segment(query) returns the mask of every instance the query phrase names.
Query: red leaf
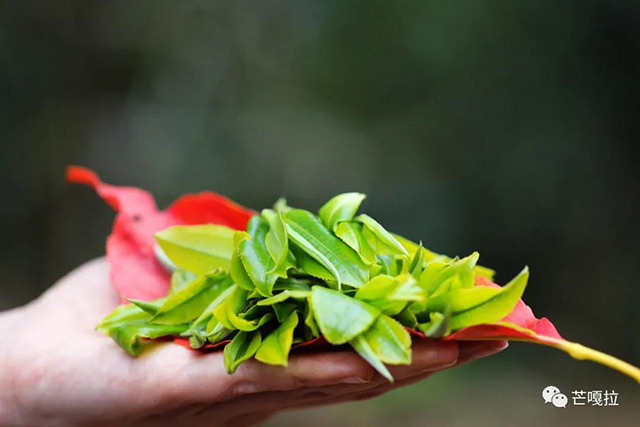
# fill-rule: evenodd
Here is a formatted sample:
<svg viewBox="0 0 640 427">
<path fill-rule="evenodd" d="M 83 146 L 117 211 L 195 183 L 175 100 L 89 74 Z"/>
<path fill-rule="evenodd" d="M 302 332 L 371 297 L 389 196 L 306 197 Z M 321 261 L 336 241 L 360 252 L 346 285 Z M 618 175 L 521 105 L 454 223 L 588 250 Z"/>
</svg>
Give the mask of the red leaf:
<svg viewBox="0 0 640 427">
<path fill-rule="evenodd" d="M 154 234 L 172 225 L 190 224 L 211 222 L 243 230 L 254 212 L 242 207 L 222 196 L 209 192 L 183 196 L 175 202 L 165 211 L 159 211 L 151 194 L 139 188 L 115 186 L 103 183 L 93 171 L 82 167 L 72 166 L 67 168 L 66 177 L 68 182 L 90 185 L 117 213 L 112 232 L 107 239 L 106 252 L 111 268 L 112 283 L 124 302 L 129 298 L 152 300 L 166 295 L 169 284 L 170 275 L 158 262 L 154 253 L 155 242 Z"/>
<path fill-rule="evenodd" d="M 538 341 L 542 343 L 549 344 L 555 340 L 564 340 L 559 334 L 553 324 L 547 318 L 537 319 L 530 308 L 520 299 L 512 311 L 506 317 L 502 319 L 496 324 L 482 324 L 464 328 L 446 337 L 445 340 L 470 340 L 493 339 L 517 339 L 529 341 Z M 477 275 L 476 282 L 476 286 L 500 287 L 483 277 Z"/>
<path fill-rule="evenodd" d="M 190 194 L 182 196 L 173 203 L 167 210 L 168 213 L 177 218 L 184 224 L 193 225 L 209 223 L 224 225 L 239 230 L 246 230 L 247 224 L 249 220 L 255 213 L 254 211 L 244 208 L 225 197 L 211 192 L 203 192 L 195 194 Z"/>
<path fill-rule="evenodd" d="M 537 319 L 531 309 L 520 299 L 512 311 L 504 318 L 494 324 L 483 324 L 464 328 L 444 338 L 446 340 L 493 340 L 498 339 L 524 341 L 554 347 L 564 351 L 574 358 L 580 360 L 590 360 L 617 370 L 631 377 L 640 383 L 640 369 L 628 363 L 606 354 L 574 342 L 568 341 L 561 337 L 552 323 L 546 318 Z M 499 287 L 484 277 L 477 276 L 476 286 L 484 286 Z"/>
</svg>

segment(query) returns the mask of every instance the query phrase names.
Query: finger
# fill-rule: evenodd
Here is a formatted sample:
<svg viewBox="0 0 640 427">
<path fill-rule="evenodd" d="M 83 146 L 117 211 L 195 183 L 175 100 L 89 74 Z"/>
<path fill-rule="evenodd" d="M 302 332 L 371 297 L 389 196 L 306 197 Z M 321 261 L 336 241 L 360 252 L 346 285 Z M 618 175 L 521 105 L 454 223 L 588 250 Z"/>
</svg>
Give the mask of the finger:
<svg viewBox="0 0 640 427">
<path fill-rule="evenodd" d="M 235 425 L 235 420 L 245 418 L 251 420 L 256 419 L 292 408 L 313 406 L 317 406 L 330 399 L 340 400 L 342 396 L 347 396 L 362 393 L 373 387 L 372 383 L 364 384 L 345 384 L 306 388 L 284 391 L 271 391 L 252 394 L 239 397 L 219 403 L 196 406 L 189 410 L 188 415 L 193 424 L 202 425 L 213 423 L 224 425 Z M 343 398 L 344 402 L 350 399 Z"/>
<path fill-rule="evenodd" d="M 377 384 L 372 381 L 372 386 L 364 388 L 360 390 L 354 389 L 350 393 L 340 396 L 332 396 L 320 402 L 315 402 L 314 405 L 326 405 L 345 402 L 343 401 L 359 401 L 377 397 L 390 391 L 400 388 L 422 381 L 435 373 L 427 371 L 413 376 L 409 376 L 391 383 L 385 383 Z M 497 353 L 508 347 L 508 342 L 497 340 L 495 341 L 479 341 L 459 342 L 459 350 L 458 361 L 450 367 L 456 367 L 482 357 L 486 357 Z M 304 402 L 303 404 L 298 407 L 304 407 Z"/>
<path fill-rule="evenodd" d="M 274 413 L 299 406 L 304 403 L 309 406 L 314 406 L 314 402 L 321 402 L 329 397 L 336 398 L 341 394 L 324 390 L 329 388 L 336 389 L 344 388 L 353 392 L 364 391 L 368 385 L 362 384 L 360 385 L 351 385 L 316 387 L 285 391 L 274 391 L 251 394 L 239 397 L 219 403 L 197 404 L 167 412 L 158 418 L 172 417 L 177 413 L 182 418 L 189 418 L 190 424 L 199 425 L 206 425 L 210 424 L 221 425 L 236 425 L 237 420 L 255 420 L 264 418 Z M 342 394 L 349 394 L 343 390 Z"/>
<path fill-rule="evenodd" d="M 377 397 L 390 391 L 410 385 L 421 381 L 427 378 L 433 374 L 435 370 L 429 371 L 428 366 L 426 371 L 420 372 L 420 369 L 414 368 L 415 375 L 411 375 L 412 372 L 411 367 L 392 367 L 391 369 L 395 371 L 394 377 L 396 381 L 392 383 L 375 379 L 368 385 L 346 389 L 344 393 L 328 394 L 324 399 L 302 401 L 292 408 L 302 408 L 312 406 L 327 405 L 345 402 L 346 401 L 355 401 L 364 400 Z M 501 351 L 509 346 L 507 341 L 470 341 L 468 342 L 459 342 L 459 350 L 458 361 L 448 367 L 455 367 L 482 357 L 486 357 Z M 420 347 L 420 353 L 414 353 L 414 360 L 412 364 L 419 366 L 424 366 L 429 363 L 430 358 L 428 352 L 423 351 L 420 344 L 414 343 L 414 350 Z M 402 374 L 408 375 L 405 378 L 399 378 Z M 404 372 L 398 372 L 399 368 L 404 370 Z M 419 355 L 419 359 L 415 359 L 415 355 Z"/>
<path fill-rule="evenodd" d="M 235 374 L 238 382 L 236 386 L 248 392 L 255 392 L 297 389 L 303 387 L 316 387 L 334 384 L 361 384 L 371 382 L 375 370 L 355 352 L 349 351 L 334 352 L 291 354 L 288 367 L 266 365 L 254 360 L 249 361 L 242 365 Z M 412 365 L 406 367 L 402 366 L 391 367 L 399 379 L 415 375 L 419 373 L 443 369 L 456 363 L 458 356 L 458 347 L 456 342 L 449 342 L 433 340 L 421 340 L 414 343 Z"/>
<path fill-rule="evenodd" d="M 431 376 L 436 372 L 425 372 L 415 376 L 406 378 L 392 383 L 386 382 L 373 385 L 359 389 L 355 389 L 342 395 L 334 396 L 328 396 L 327 398 L 313 402 L 304 402 L 296 406 L 289 409 L 295 409 L 316 406 L 323 406 L 348 402 L 367 400 L 378 397 L 391 391 L 411 385 L 424 380 Z"/>
<path fill-rule="evenodd" d="M 339 384 L 323 379 L 311 387 L 311 383 L 297 384 L 294 388 L 277 391 L 257 392 L 253 389 L 243 391 L 244 396 L 234 398 L 199 411 L 196 418 L 203 422 L 214 419 L 221 423 L 223 417 L 235 417 L 234 414 L 253 413 L 259 418 L 260 414 L 272 412 L 275 406 L 280 410 L 291 408 L 314 406 L 342 401 L 359 400 L 377 396 L 386 392 L 424 379 L 434 371 L 454 365 L 457 360 L 458 348 L 456 343 L 425 340 L 416 344 L 415 348 L 414 365 L 396 373 L 403 377 L 394 383 L 390 383 L 378 374 L 368 382 L 362 377 L 359 384 L 343 382 Z M 328 363 L 327 356 L 334 356 L 342 353 L 353 354 L 349 352 L 308 355 L 295 355 L 294 359 L 300 364 L 294 369 L 315 369 Z M 256 379 L 255 375 L 262 375 L 264 380 L 266 375 L 264 368 L 275 368 L 257 364 L 259 371 L 255 372 L 248 368 L 244 375 L 253 375 L 252 380 Z M 318 366 L 317 356 L 323 358 Z M 281 370 L 284 374 L 289 369 Z M 309 362 L 313 365 L 304 365 Z"/>
<path fill-rule="evenodd" d="M 369 364 L 352 351 L 291 354 L 288 367 L 266 365 L 254 360 L 246 361 L 232 377 L 227 377 L 223 383 L 226 387 L 226 392 L 222 395 L 217 392 L 213 394 L 205 387 L 201 387 L 192 394 L 191 399 L 215 399 L 219 401 L 243 395 L 271 391 L 282 391 L 336 384 L 361 384 L 370 382 L 373 378 L 374 370 Z M 413 351 L 413 361 L 411 366 L 399 366 L 390 368 L 395 378 L 402 379 L 421 373 L 445 368 L 455 364 L 458 357 L 458 343 L 432 340 L 420 340 L 415 343 Z M 221 360 L 210 358 L 193 358 L 189 370 L 195 375 L 205 376 L 200 382 L 206 384 L 221 384 L 220 379 L 223 375 L 220 370 Z M 211 382 L 207 382 L 206 376 L 212 376 Z M 218 369 L 208 366 L 214 362 Z"/>
<path fill-rule="evenodd" d="M 293 398 L 292 392 L 285 392 L 277 397 L 279 411 L 292 410 L 338 404 L 353 401 L 360 401 L 378 397 L 390 391 L 416 383 L 425 379 L 432 375 L 434 372 L 427 372 L 416 376 L 390 383 L 386 380 L 382 381 L 373 381 L 369 384 L 342 386 L 329 386 L 310 389 L 304 391 Z M 244 405 L 245 409 L 251 408 L 252 411 L 258 411 L 252 414 L 256 417 L 266 414 L 273 415 L 273 412 L 268 409 L 268 404 L 265 404 L 265 410 L 255 405 Z M 259 394 L 257 396 L 263 401 L 268 400 L 266 396 Z M 285 393 L 292 398 L 283 398 Z M 231 421 L 227 424 L 232 425 Z"/>
<path fill-rule="evenodd" d="M 281 410 L 316 406 L 374 398 L 390 391 L 422 380 L 439 370 L 492 354 L 504 348 L 505 342 L 462 342 L 459 351 L 457 343 L 428 340 L 420 340 L 413 343 L 413 365 L 390 367 L 396 380 L 393 384 L 378 375 L 372 377 L 372 370 L 366 362 L 362 371 L 362 360 L 352 352 L 344 352 L 292 355 L 289 368 L 265 365 L 252 360 L 241 367 L 236 374 L 230 376 L 223 372 L 215 373 L 215 366 L 199 366 L 193 370 L 200 378 L 189 391 L 191 402 L 201 402 L 193 416 L 202 422 L 211 421 L 231 423 L 234 417 L 238 422 L 246 417 L 247 422 L 273 413 L 274 408 Z M 222 361 L 209 357 L 202 357 L 195 360 L 221 366 Z M 213 391 L 209 384 L 216 384 L 227 391 L 223 396 Z M 202 375 L 209 367 L 208 378 Z M 175 395 L 187 395 L 182 390 Z M 221 356 L 217 353 L 204 356 Z M 180 378 L 189 378 L 182 373 Z M 190 366 L 195 366 L 192 360 Z"/>
<path fill-rule="evenodd" d="M 490 341 L 462 341 L 458 343 L 459 347 L 459 357 L 456 366 L 459 366 L 480 358 L 484 358 L 497 353 L 507 348 L 509 342 L 501 340 L 492 340 Z"/>
<path fill-rule="evenodd" d="M 253 361 L 246 362 L 234 375 L 229 375 L 224 371 L 221 353 L 201 354 L 170 344 L 166 345 L 161 358 L 155 361 L 156 369 L 142 368 L 146 374 L 159 370 L 165 373 L 155 379 L 154 383 L 143 387 L 148 390 L 161 390 L 160 406 L 168 410 L 195 403 L 204 420 L 207 416 L 209 406 L 216 402 L 216 418 L 221 421 L 219 411 L 230 416 L 248 411 L 269 411 L 276 407 L 282 409 L 290 407 L 312 406 L 324 401 L 330 402 L 348 399 L 362 400 L 419 381 L 435 371 L 491 354 L 501 350 L 505 346 L 505 342 L 463 342 L 459 352 L 457 343 L 427 340 L 414 342 L 413 362 L 412 366 L 390 367 L 397 381 L 392 385 L 379 375 L 373 376 L 371 367 L 354 353 L 345 352 L 307 354 L 293 354 L 288 368 L 266 365 Z"/>
<path fill-rule="evenodd" d="M 315 393 L 323 392 L 326 396 L 321 399 L 307 399 L 297 403 L 293 408 L 338 403 L 350 400 L 362 400 L 376 397 L 393 390 L 419 382 L 433 375 L 436 371 L 449 368 L 497 353 L 507 347 L 508 343 L 504 341 L 485 341 L 461 342 L 456 360 L 450 359 L 438 366 L 431 352 L 433 349 L 432 345 L 443 342 L 426 340 L 413 343 L 414 352 L 412 366 L 401 366 L 389 367 L 394 373 L 395 382 L 391 383 L 381 378 L 375 378 L 368 384 L 360 386 L 342 387 L 342 392 L 337 392 L 337 388 L 329 387 L 324 387 L 317 390 L 307 390 L 308 395 Z"/>
<path fill-rule="evenodd" d="M 139 358 L 134 365 L 135 370 L 133 377 L 143 382 L 143 389 L 151 391 L 158 406 L 170 405 L 175 406 L 196 402 L 220 402 L 246 395 L 270 391 L 279 391 L 294 390 L 304 387 L 316 387 L 331 384 L 360 384 L 368 382 L 373 376 L 373 368 L 352 351 L 299 354 L 291 354 L 288 367 L 266 365 L 252 359 L 246 362 L 231 376 L 225 371 L 222 352 L 208 353 L 196 352 L 168 343 L 153 351 Z"/>
<path fill-rule="evenodd" d="M 431 372 L 444 369 L 453 366 L 457 363 L 459 356 L 458 343 L 453 341 L 445 341 L 425 339 L 418 339 L 413 341 L 412 346 L 412 361 L 411 365 L 398 365 L 394 366 L 388 365 L 389 370 L 395 380 L 400 380 L 418 375 L 427 372 Z"/>
<path fill-rule="evenodd" d="M 371 383 L 357 386 L 352 386 L 345 388 L 340 392 L 326 392 L 324 397 L 316 396 L 319 398 L 313 399 L 301 399 L 301 402 L 291 408 L 298 408 L 312 406 L 320 406 L 330 404 L 352 401 L 364 400 L 376 397 L 393 390 L 401 388 L 421 381 L 433 375 L 436 372 L 424 372 L 417 375 L 395 381 L 392 383 L 384 379 L 371 381 Z"/>
<path fill-rule="evenodd" d="M 391 390 L 408 385 L 426 378 L 435 371 L 455 365 L 458 355 L 458 345 L 454 342 L 446 342 L 431 340 L 425 340 L 416 343 L 414 347 L 414 356 L 413 365 L 406 367 L 392 367 L 398 380 L 391 384 L 379 374 L 372 378 L 369 382 L 360 384 L 335 384 L 311 387 L 306 387 L 291 391 L 285 391 L 260 393 L 231 400 L 220 405 L 216 408 L 225 414 L 232 414 L 241 411 L 259 412 L 273 410 L 275 401 L 280 411 L 289 408 L 314 406 L 352 400 L 360 400 L 377 396 Z"/>
<path fill-rule="evenodd" d="M 291 354 L 288 367 L 266 365 L 254 360 L 246 361 L 233 376 L 225 373 L 222 353 L 201 354 L 176 346 L 168 345 L 153 354 L 149 355 L 140 370 L 146 377 L 148 390 L 158 390 L 160 402 L 164 405 L 197 402 L 220 402 L 240 396 L 271 391 L 282 391 L 324 386 L 334 384 L 366 384 L 374 378 L 373 368 L 355 353 L 350 351 L 315 353 Z M 405 367 L 391 367 L 392 374 L 399 380 L 426 372 L 443 369 L 456 363 L 458 356 L 457 343 L 432 340 L 419 340 L 414 344 L 412 365 Z M 380 376 L 375 376 L 376 381 L 385 382 Z"/>
<path fill-rule="evenodd" d="M 345 351 L 314 353 L 290 354 L 288 367 L 266 365 L 254 360 L 250 360 L 239 368 L 236 374 L 240 382 L 253 384 L 259 391 L 278 390 L 290 390 L 305 387 L 315 387 L 333 384 L 359 384 L 367 382 L 373 377 L 374 369 L 354 352 L 349 350 Z"/>
</svg>

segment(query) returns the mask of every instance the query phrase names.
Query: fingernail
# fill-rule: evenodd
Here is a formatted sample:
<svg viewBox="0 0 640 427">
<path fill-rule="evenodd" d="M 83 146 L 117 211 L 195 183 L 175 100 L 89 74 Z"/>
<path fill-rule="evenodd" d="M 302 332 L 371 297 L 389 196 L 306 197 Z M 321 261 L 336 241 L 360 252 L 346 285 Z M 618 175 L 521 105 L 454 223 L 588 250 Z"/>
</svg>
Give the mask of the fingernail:
<svg viewBox="0 0 640 427">
<path fill-rule="evenodd" d="M 419 372 L 420 375 L 424 374 L 431 373 L 449 368 L 456 365 L 458 361 L 458 360 L 457 356 L 456 358 L 446 362 L 444 362 L 430 366 L 420 371 Z"/>
<path fill-rule="evenodd" d="M 459 362 L 461 363 L 465 363 L 470 360 L 489 356 L 497 353 L 505 349 L 508 345 L 507 341 L 495 341 L 475 341 L 465 342 L 465 344 L 460 347 Z"/>
<path fill-rule="evenodd" d="M 257 385 L 252 382 L 243 381 L 233 385 L 229 393 L 233 396 L 239 396 L 256 393 L 260 391 Z"/>
<path fill-rule="evenodd" d="M 496 341 L 493 343 L 493 347 L 499 349 L 505 349 L 509 347 L 509 342 L 507 341 Z"/>
<path fill-rule="evenodd" d="M 494 354 L 499 352 L 507 348 L 508 346 L 508 342 L 506 341 L 492 341 L 485 343 L 488 345 L 486 345 L 484 353 L 487 353 L 487 355 Z"/>
<path fill-rule="evenodd" d="M 355 376 L 351 376 L 353 377 L 346 377 L 340 380 L 340 383 L 349 384 L 361 384 L 368 383 L 370 380 Z"/>
</svg>

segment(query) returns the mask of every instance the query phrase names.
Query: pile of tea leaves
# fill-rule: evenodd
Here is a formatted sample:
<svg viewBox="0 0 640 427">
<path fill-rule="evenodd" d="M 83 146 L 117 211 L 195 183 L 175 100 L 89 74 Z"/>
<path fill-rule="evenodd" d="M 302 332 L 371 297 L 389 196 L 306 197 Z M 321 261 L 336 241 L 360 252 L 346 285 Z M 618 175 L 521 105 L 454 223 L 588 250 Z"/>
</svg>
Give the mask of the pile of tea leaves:
<svg viewBox="0 0 640 427">
<path fill-rule="evenodd" d="M 463 258 L 447 258 L 390 232 L 369 215 L 357 213 L 365 195 L 358 193 L 345 193 L 332 198 L 315 214 L 306 210 L 290 208 L 282 198 L 274 206 L 252 217 L 245 232 L 218 225 L 173 226 L 157 233 L 157 257 L 172 273 L 169 295 L 153 301 L 130 300 L 101 321 L 97 328 L 110 336 L 125 350 L 134 356 L 140 352 L 141 338 L 185 337 L 195 350 L 226 341 L 224 359 L 227 372 L 232 373 L 246 360 L 254 358 L 263 363 L 286 366 L 292 346 L 322 337 L 332 345 L 349 345 L 387 379 L 393 380 L 385 365 L 411 364 L 411 337 L 407 329 L 416 330 L 430 338 L 442 338 L 465 327 L 495 322 L 508 315 L 523 294 L 528 278 L 527 268 L 504 287 L 476 286 L 476 274 L 492 279 L 494 271 L 478 265 L 478 252 Z"/>
</svg>

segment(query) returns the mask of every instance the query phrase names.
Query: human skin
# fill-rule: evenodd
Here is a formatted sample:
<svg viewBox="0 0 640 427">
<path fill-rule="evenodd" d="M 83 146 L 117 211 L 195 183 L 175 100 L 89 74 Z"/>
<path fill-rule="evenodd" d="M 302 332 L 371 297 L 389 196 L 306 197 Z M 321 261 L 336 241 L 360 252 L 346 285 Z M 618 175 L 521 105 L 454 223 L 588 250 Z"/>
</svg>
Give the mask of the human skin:
<svg viewBox="0 0 640 427">
<path fill-rule="evenodd" d="M 429 340 L 414 340 L 412 365 L 388 367 L 397 381 L 390 383 L 375 372 L 368 364 L 352 351 L 340 351 L 290 354 L 288 368 L 262 364 L 254 360 L 247 361 L 231 376 L 224 369 L 222 352 L 200 353 L 167 342 L 148 345 L 139 358 L 132 358 L 94 328 L 98 321 L 118 305 L 119 299 L 110 282 L 107 262 L 101 258 L 87 263 L 71 272 L 37 299 L 23 307 L 0 313 L 0 421 L 1 426 L 43 426 L 112 425 L 123 426 L 224 425 L 243 426 L 256 424 L 283 410 L 318 406 L 372 398 L 424 379 L 436 372 L 496 353 L 507 346 L 504 341 L 493 341 L 460 343 Z"/>
</svg>

